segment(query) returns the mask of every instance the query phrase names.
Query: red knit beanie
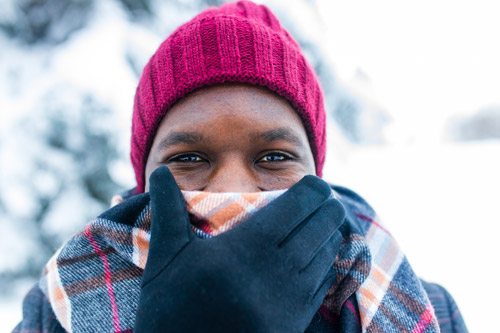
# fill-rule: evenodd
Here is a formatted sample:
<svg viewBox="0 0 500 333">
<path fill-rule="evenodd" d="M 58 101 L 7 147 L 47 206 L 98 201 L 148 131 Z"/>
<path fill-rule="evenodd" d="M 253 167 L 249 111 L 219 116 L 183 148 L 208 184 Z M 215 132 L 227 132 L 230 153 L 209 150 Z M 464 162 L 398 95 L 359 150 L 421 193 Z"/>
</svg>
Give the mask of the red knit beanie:
<svg viewBox="0 0 500 333">
<path fill-rule="evenodd" d="M 302 119 L 315 161 L 316 174 L 321 177 L 325 156 L 325 115 L 322 92 L 315 72 L 307 62 L 298 45 L 267 7 L 247 1 L 225 4 L 218 8 L 211 8 L 204 11 L 188 22 L 181 26 L 164 41 L 145 67 L 136 91 L 132 124 L 131 157 L 137 182 L 136 192 L 143 192 L 145 184 L 145 167 L 156 132 L 163 117 L 176 101 L 198 88 L 218 83 L 229 82 L 249 83 L 266 87 L 288 100 Z"/>
</svg>

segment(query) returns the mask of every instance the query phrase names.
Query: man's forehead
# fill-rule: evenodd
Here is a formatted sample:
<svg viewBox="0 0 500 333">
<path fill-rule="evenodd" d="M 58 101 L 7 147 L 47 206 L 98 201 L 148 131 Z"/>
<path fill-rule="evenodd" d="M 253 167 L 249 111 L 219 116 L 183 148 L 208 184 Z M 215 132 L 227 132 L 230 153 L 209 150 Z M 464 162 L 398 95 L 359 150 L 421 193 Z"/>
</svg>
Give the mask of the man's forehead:
<svg viewBox="0 0 500 333">
<path fill-rule="evenodd" d="M 271 143 L 277 141 L 285 141 L 297 146 L 302 147 L 303 143 L 299 135 L 290 127 L 280 127 L 271 129 L 259 131 L 257 130 L 250 131 L 247 135 L 251 141 L 263 141 L 267 143 Z M 161 139 L 157 147 L 158 150 L 162 150 L 178 144 L 192 144 L 203 143 L 210 144 L 212 134 L 210 134 L 195 130 L 191 131 L 179 131 L 173 130 L 168 132 L 166 136 Z"/>
</svg>

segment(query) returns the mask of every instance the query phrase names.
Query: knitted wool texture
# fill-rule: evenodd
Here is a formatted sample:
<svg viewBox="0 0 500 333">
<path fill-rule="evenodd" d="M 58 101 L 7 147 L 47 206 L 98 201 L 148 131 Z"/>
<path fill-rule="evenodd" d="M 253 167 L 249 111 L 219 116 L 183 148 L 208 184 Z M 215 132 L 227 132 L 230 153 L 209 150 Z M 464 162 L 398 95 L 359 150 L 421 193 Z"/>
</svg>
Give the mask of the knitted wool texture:
<svg viewBox="0 0 500 333">
<path fill-rule="evenodd" d="M 137 183 L 137 192 L 143 192 L 145 184 L 145 167 L 156 132 L 163 117 L 176 101 L 198 88 L 224 82 L 248 83 L 266 87 L 288 100 L 300 116 L 304 125 L 315 161 L 316 174 L 321 177 L 325 156 L 325 115 L 322 92 L 316 75 L 302 53 L 298 44 L 280 24 L 278 20 L 267 7 L 247 1 L 241 1 L 224 5 L 219 8 L 210 8 L 177 29 L 164 41 L 145 67 L 136 91 L 132 124 L 131 157 Z"/>
</svg>

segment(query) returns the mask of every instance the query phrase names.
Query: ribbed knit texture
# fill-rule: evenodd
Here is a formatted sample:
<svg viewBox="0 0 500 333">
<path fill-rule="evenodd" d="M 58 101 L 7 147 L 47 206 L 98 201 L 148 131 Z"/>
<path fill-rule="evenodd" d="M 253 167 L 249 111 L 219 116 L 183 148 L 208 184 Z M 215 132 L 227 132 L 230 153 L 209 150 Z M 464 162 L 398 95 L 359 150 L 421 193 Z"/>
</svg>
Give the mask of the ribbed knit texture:
<svg viewBox="0 0 500 333">
<path fill-rule="evenodd" d="M 325 154 L 325 115 L 322 92 L 315 72 L 307 62 L 298 45 L 267 7 L 247 1 L 240 1 L 204 11 L 187 23 L 181 26 L 164 41 L 145 67 L 136 92 L 132 125 L 131 158 L 137 180 L 137 192 L 143 192 L 145 183 L 145 166 L 158 127 L 163 117 L 176 101 L 198 88 L 218 83 L 229 82 L 249 83 L 266 87 L 288 100 L 300 116 L 304 125 L 315 161 L 317 175 L 321 177 Z"/>
</svg>

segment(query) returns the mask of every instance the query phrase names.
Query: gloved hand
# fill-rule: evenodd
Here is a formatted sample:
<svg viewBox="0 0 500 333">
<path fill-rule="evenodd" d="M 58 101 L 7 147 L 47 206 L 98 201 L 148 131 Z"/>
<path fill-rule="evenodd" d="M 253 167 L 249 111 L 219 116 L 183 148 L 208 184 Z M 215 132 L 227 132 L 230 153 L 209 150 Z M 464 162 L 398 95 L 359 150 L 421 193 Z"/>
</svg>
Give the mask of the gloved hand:
<svg viewBox="0 0 500 333">
<path fill-rule="evenodd" d="M 265 207 L 255 213 L 247 220 L 227 232 L 210 239 L 200 239 L 192 231 L 183 196 L 167 167 L 160 167 L 150 177 L 150 188 L 152 220 L 150 248 L 147 262 L 144 272 L 135 328 L 135 332 L 248 331 L 304 331 L 319 308 L 335 277 L 333 263 L 341 242 L 341 236 L 338 229 L 345 217 L 345 210 L 338 200 L 332 197 L 330 187 L 318 177 L 307 176 Z"/>
</svg>

